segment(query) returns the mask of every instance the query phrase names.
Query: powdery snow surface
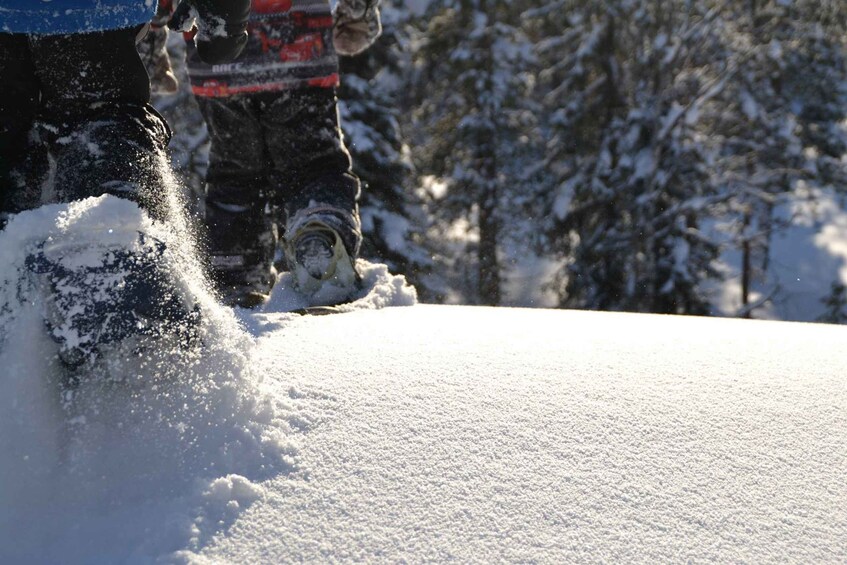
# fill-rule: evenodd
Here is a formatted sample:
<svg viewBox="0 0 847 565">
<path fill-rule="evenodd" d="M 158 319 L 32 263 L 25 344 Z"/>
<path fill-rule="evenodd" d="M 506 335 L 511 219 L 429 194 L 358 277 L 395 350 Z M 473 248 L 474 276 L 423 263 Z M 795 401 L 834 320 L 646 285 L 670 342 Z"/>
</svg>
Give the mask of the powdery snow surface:
<svg viewBox="0 0 847 565">
<path fill-rule="evenodd" d="M 297 399 L 310 416 L 299 445 L 302 474 L 274 476 L 263 483 L 265 496 L 188 560 L 199 563 L 257 563 L 349 561 L 568 562 L 840 562 L 847 553 L 847 489 L 843 477 L 847 455 L 846 329 L 834 326 L 640 315 L 422 305 L 319 317 L 285 318 L 281 328 L 258 334 L 257 366 L 272 397 Z"/>
<path fill-rule="evenodd" d="M 0 563 L 155 563 L 412 562 L 435 561 L 482 562 L 840 562 L 847 553 L 847 489 L 843 478 L 847 454 L 847 329 L 838 326 L 624 314 L 414 305 L 414 292 L 379 265 L 362 264 L 367 289 L 343 314 L 296 316 L 284 279 L 264 311 L 233 313 L 214 304 L 204 289 L 180 278 L 177 286 L 203 304 L 203 348 L 112 362 L 71 399 L 58 395 L 56 365 L 39 313 L 38 293 L 17 297 L 12 268 L 4 268 L 2 334 L 0 361 Z M 155 232 L 133 206 L 105 198 L 20 215 L 0 238 L 0 261 L 19 267 L 31 241 L 52 230 L 71 230 L 78 238 L 109 215 L 120 225 Z"/>
</svg>

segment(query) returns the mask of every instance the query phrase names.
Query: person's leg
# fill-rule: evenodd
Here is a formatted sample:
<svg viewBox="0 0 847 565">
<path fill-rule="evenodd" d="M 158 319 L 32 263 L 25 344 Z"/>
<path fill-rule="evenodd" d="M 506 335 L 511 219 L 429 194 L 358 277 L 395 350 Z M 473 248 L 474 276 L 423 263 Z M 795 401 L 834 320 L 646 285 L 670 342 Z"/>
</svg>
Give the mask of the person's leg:
<svg viewBox="0 0 847 565">
<path fill-rule="evenodd" d="M 167 218 L 173 198 L 167 191 L 174 189 L 165 182 L 166 155 L 164 150 L 171 135 L 166 122 L 149 104 L 150 92 L 148 76 L 136 49 L 136 41 L 142 28 L 137 27 L 95 33 L 32 37 L 30 41 L 33 58 L 42 93 L 40 119 L 56 164 L 55 201 L 66 202 L 107 193 L 136 202 L 154 218 L 162 220 Z"/>
<path fill-rule="evenodd" d="M 351 169 L 351 160 L 341 138 L 335 89 L 328 88 L 304 88 L 287 91 L 264 103 L 262 122 L 273 165 L 272 185 L 275 191 L 274 198 L 283 215 L 281 222 L 290 236 L 292 225 L 309 223 L 309 217 L 316 214 L 324 217 L 341 238 L 350 257 L 356 259 L 361 241 L 361 235 L 357 204 L 361 184 Z"/>
<path fill-rule="evenodd" d="M 33 36 L 28 39 L 40 88 L 41 104 L 37 120 L 56 165 L 50 202 L 64 203 L 106 194 L 135 202 L 153 219 L 167 223 L 182 211 L 177 204 L 177 188 L 171 181 L 165 148 L 171 134 L 165 122 L 149 104 L 148 76 L 135 47 L 139 28 L 59 36 Z M 165 242 L 143 231 L 140 224 L 127 225 L 111 215 L 108 208 L 95 207 L 86 212 L 92 223 L 82 221 L 60 238 L 48 238 L 29 253 L 25 264 L 45 303 L 45 323 L 58 348 L 59 358 L 75 379 L 90 372 L 80 368 L 96 361 L 100 355 L 127 342 L 135 352 L 150 339 L 168 338 L 192 347 L 200 314 L 195 296 L 180 282 L 186 276 L 179 263 L 191 252 L 190 242 L 172 240 Z"/>
<path fill-rule="evenodd" d="M 277 232 L 267 211 L 268 203 L 266 169 L 267 157 L 255 101 L 250 96 L 225 98 L 196 98 L 206 123 L 211 142 L 210 161 L 206 179 L 205 215 L 207 230 L 207 244 L 212 276 L 225 301 L 234 305 L 251 306 L 258 304 L 270 291 L 277 278 L 273 263 L 277 239 Z"/>
<path fill-rule="evenodd" d="M 30 142 L 33 124 L 36 116 L 39 98 L 39 87 L 30 54 L 27 36 L 21 35 L 0 33 L 0 83 L 3 87 L 0 97 L 0 229 L 6 215 L 30 207 L 27 203 L 32 193 L 37 191 L 38 180 L 27 175 L 27 160 L 40 161 L 34 153 L 38 152 L 38 145 Z"/>
</svg>

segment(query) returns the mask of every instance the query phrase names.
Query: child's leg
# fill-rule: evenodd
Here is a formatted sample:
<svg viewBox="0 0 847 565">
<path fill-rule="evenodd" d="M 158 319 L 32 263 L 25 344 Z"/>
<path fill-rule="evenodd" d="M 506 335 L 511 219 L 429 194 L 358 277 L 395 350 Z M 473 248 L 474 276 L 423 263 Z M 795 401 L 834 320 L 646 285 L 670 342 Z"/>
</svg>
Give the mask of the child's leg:
<svg viewBox="0 0 847 565">
<path fill-rule="evenodd" d="M 227 302 L 243 306 L 254 306 L 270 291 L 277 278 L 273 262 L 277 241 L 276 230 L 266 209 L 268 204 L 266 169 L 266 152 L 258 119 L 256 101 L 249 97 L 211 98 L 198 97 L 197 101 L 206 122 L 211 141 L 210 162 L 207 177 L 205 211 L 212 276 Z"/>
<path fill-rule="evenodd" d="M 262 121 L 273 169 L 271 184 L 275 190 L 274 199 L 284 213 L 283 224 L 288 229 L 294 221 L 308 223 L 308 216 L 315 214 L 322 215 L 341 238 L 350 257 L 356 259 L 361 241 L 361 235 L 357 204 L 360 188 L 359 179 L 351 172 L 351 160 L 341 138 L 335 89 L 318 87 L 295 89 L 264 99 Z"/>
<path fill-rule="evenodd" d="M 26 36 L 0 33 L 0 82 L 3 86 L 3 92 L 0 98 L 0 228 L 2 228 L 4 215 L 28 207 L 22 203 L 22 193 L 35 189 L 35 181 L 24 174 L 23 166 L 27 156 L 34 148 L 29 147 L 28 139 L 36 115 L 39 95 L 38 86 Z"/>
<path fill-rule="evenodd" d="M 43 131 L 50 133 L 50 150 L 56 161 L 55 200 L 65 202 L 106 193 L 135 201 L 155 218 L 165 219 L 170 211 L 171 197 L 165 175 L 168 164 L 164 151 L 171 134 L 164 120 L 149 104 L 150 92 L 147 74 L 136 50 L 136 40 L 140 27 L 94 33 L 31 37 L 30 42 L 32 56 L 41 87 L 41 106 L 39 119 L 44 123 Z"/>
<path fill-rule="evenodd" d="M 168 176 L 169 164 L 164 150 L 170 133 L 163 119 L 148 105 L 149 87 L 146 71 L 134 47 L 139 28 L 94 33 L 28 37 L 29 48 L 39 84 L 40 102 L 38 120 L 56 166 L 52 193 L 46 201 L 65 202 L 107 194 L 134 201 L 156 219 L 167 220 L 179 208 L 170 208 L 176 197 Z M 100 354 L 102 345 L 119 343 L 137 336 L 153 337 L 176 336 L 187 345 L 199 316 L 192 293 L 184 293 L 165 243 L 147 235 L 130 232 L 132 238 L 108 238 L 96 225 L 110 225 L 110 231 L 138 230 L 138 226 L 122 225 L 103 208 L 94 207 L 90 212 L 93 223 L 81 222 L 64 237 L 49 239 L 27 256 L 26 267 L 44 301 L 45 324 L 58 347 L 59 357 L 68 371 L 74 371 Z M 83 371 L 69 376 L 69 383 L 88 372 Z"/>
</svg>

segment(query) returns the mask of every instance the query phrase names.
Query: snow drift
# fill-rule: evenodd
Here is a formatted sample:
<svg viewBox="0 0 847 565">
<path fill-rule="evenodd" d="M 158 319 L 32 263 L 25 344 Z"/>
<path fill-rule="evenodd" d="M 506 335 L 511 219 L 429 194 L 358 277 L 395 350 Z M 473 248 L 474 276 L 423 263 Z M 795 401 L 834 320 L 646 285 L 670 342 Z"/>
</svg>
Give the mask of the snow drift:
<svg viewBox="0 0 847 565">
<path fill-rule="evenodd" d="M 834 563 L 847 556 L 847 485 L 842 478 L 847 456 L 847 328 L 812 324 L 586 312 L 422 305 L 289 321 L 282 330 L 263 335 L 258 342 L 256 364 L 267 372 L 266 386 L 279 398 L 294 391 L 318 417 L 302 437 L 299 455 L 305 477 L 275 477 L 263 483 L 266 493 L 224 534 L 218 535 L 192 558 L 201 563 L 360 562 L 681 562 Z M 280 351 L 299 352 L 280 364 Z"/>
</svg>

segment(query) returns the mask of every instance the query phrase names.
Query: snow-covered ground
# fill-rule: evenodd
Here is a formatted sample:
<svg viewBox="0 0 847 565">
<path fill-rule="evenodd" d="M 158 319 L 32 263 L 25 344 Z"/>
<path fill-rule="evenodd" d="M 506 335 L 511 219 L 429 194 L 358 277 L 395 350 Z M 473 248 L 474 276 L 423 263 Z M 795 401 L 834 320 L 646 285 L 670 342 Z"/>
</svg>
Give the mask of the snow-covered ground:
<svg viewBox="0 0 847 565">
<path fill-rule="evenodd" d="M 266 495 L 198 553 L 215 562 L 351 561 L 566 562 L 604 561 L 835 562 L 847 555 L 847 516 L 842 512 L 847 490 L 843 478 L 847 452 L 846 329 L 826 326 L 657 316 L 423 305 L 321 318 L 262 317 L 280 326 L 258 335 L 256 363 L 269 375 L 265 383 L 272 396 L 296 398 L 310 421 L 300 440 L 301 475 L 276 476 L 263 484 Z"/>
<path fill-rule="evenodd" d="M 847 454 L 847 328 L 813 324 L 545 310 L 414 305 L 414 293 L 378 266 L 367 267 L 370 292 L 344 314 L 301 316 L 280 311 L 295 306 L 282 286 L 264 311 L 235 313 L 205 301 L 204 347 L 193 357 L 176 356 L 174 363 L 147 367 L 138 361 L 116 378 L 83 384 L 73 401 L 58 396 L 54 361 L 42 359 L 50 347 L 32 299 L 27 314 L 4 319 L 0 412 L 0 563 L 124 563 L 443 562 L 726 562 L 835 563 L 847 556 L 847 483 L 843 480 Z M 15 263 L 27 246 L 0 233 L 0 257 Z"/>
</svg>

